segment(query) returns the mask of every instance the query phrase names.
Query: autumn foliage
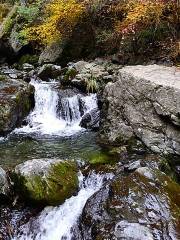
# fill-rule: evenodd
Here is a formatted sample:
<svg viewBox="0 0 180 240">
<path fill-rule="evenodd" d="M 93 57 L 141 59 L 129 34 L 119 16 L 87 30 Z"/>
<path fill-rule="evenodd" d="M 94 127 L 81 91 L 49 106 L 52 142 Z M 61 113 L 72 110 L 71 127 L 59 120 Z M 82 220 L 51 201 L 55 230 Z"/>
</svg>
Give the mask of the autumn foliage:
<svg viewBox="0 0 180 240">
<path fill-rule="evenodd" d="M 123 56 L 130 55 L 153 55 L 158 49 L 166 55 L 168 54 L 174 58 L 179 55 L 180 37 L 180 0 L 45 0 L 37 0 L 33 1 L 29 0 L 26 5 L 19 4 L 16 20 L 17 26 L 17 31 L 18 41 L 24 44 L 30 43 L 38 49 L 58 41 L 64 43 L 70 36 L 74 36 L 74 31 L 81 27 L 84 22 L 87 29 L 78 31 L 84 36 L 90 33 L 91 37 L 89 41 L 93 41 L 92 48 L 96 53 L 93 55 L 108 55 L 120 52 Z M 7 12 L 3 4 L 0 17 L 2 19 Z"/>
<path fill-rule="evenodd" d="M 64 38 L 69 35 L 81 16 L 82 16 L 84 9 L 83 5 L 79 3 L 78 4 L 76 0 L 53 0 L 45 6 L 45 8 L 43 18 L 44 19 L 41 23 L 31 27 L 27 28 L 27 34 L 30 40 L 33 40 L 41 42 L 45 45 L 49 44 L 57 40 L 62 40 L 60 39 Z"/>
<path fill-rule="evenodd" d="M 165 24 L 169 25 L 169 27 L 172 23 L 174 26 L 180 23 L 179 20 L 180 8 L 179 1 L 175 0 L 127 0 L 129 1 L 124 1 L 124 3 L 119 3 L 116 7 L 116 12 L 120 11 L 124 13 L 124 17 L 123 21 L 117 21 L 116 30 L 120 32 L 124 35 L 133 34 L 138 31 L 140 31 L 149 27 L 149 26 L 153 26 L 155 31 L 160 25 Z"/>
</svg>

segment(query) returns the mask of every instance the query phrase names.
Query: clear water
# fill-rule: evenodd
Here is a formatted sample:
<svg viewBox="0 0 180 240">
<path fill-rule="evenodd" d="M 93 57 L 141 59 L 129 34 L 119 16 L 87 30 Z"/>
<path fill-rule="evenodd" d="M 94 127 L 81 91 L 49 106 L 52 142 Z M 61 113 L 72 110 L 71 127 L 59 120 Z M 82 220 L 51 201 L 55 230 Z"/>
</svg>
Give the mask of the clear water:
<svg viewBox="0 0 180 240">
<path fill-rule="evenodd" d="M 95 153 L 100 153 L 104 151 L 100 146 L 96 144 L 96 133 L 90 132 L 83 132 L 70 137 L 49 137 L 51 136 L 45 137 L 41 136 L 31 137 L 24 135 L 12 135 L 7 139 L 0 142 L 0 166 L 3 166 L 5 168 L 13 167 L 19 163 L 21 163 L 27 160 L 45 158 L 73 159 L 85 161 L 88 160 L 88 156 Z"/>
<path fill-rule="evenodd" d="M 85 156 L 92 151 L 99 151 L 100 149 L 95 142 L 95 134 L 87 131 L 79 126 L 79 124 L 83 115 L 92 109 L 97 107 L 97 100 L 95 94 L 88 95 L 76 94 L 72 93 L 70 97 L 66 95 L 61 96 L 62 91 L 57 90 L 59 86 L 57 82 L 38 82 L 32 79 L 31 83 L 35 88 L 35 108 L 26 119 L 27 125 L 14 130 L 7 138 L 0 138 L 0 165 L 6 167 L 12 167 L 22 162 L 36 158 L 54 158 L 83 160 Z"/>
</svg>

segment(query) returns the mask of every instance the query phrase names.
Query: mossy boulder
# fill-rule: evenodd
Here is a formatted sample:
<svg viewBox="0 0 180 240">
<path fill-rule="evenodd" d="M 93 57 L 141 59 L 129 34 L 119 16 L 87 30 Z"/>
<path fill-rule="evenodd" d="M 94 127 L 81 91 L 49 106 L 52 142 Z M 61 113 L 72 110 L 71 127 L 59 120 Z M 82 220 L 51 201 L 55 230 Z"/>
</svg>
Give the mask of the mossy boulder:
<svg viewBox="0 0 180 240">
<path fill-rule="evenodd" d="M 50 160 L 46 159 L 33 159 L 35 160 L 30 160 L 23 163 L 17 166 L 16 167 L 14 172 L 12 175 L 12 179 L 14 182 L 15 191 L 24 199 L 31 203 L 39 204 L 44 205 L 57 205 L 62 203 L 68 198 L 77 192 L 78 184 L 77 167 L 74 161 L 64 161 L 53 159 Z"/>
</svg>

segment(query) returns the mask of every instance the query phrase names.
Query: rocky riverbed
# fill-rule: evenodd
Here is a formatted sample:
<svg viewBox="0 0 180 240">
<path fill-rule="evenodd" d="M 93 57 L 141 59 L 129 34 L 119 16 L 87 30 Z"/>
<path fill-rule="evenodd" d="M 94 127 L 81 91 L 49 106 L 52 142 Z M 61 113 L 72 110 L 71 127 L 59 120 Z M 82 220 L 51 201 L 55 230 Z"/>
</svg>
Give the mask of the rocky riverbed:
<svg viewBox="0 0 180 240">
<path fill-rule="evenodd" d="M 180 162 L 179 157 L 179 85 L 180 75 L 178 69 L 155 65 L 123 67 L 102 59 L 98 59 L 89 62 L 81 61 L 74 63 L 70 63 L 65 67 L 49 64 L 37 67 L 26 63 L 17 69 L 4 66 L 0 68 L 0 162 L 2 169 L 0 169 L 0 194 L 1 206 L 0 233 L 2 239 L 31 240 L 90 239 L 118 239 L 149 240 L 158 239 L 174 240 L 180 238 L 180 188 L 178 183 Z"/>
</svg>

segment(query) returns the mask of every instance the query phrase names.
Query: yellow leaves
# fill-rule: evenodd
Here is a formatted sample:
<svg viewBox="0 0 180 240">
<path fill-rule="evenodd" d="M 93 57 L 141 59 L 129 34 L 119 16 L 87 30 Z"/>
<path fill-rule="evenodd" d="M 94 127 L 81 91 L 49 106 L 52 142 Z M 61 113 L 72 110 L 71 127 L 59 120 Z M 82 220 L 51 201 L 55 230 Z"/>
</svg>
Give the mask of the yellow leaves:
<svg viewBox="0 0 180 240">
<path fill-rule="evenodd" d="M 163 14 L 164 9 L 166 5 L 163 1 L 159 0 L 129 0 L 127 5 L 126 3 L 124 8 L 125 16 L 124 20 L 116 25 L 116 30 L 123 33 L 124 34 L 135 33 L 136 29 L 140 29 L 149 25 L 153 25 L 156 27 L 160 22 L 160 20 Z"/>
<path fill-rule="evenodd" d="M 84 10 L 84 9 L 83 5 L 79 3 L 75 0 L 52 0 L 46 7 L 45 9 L 45 13 L 43 17 L 45 19 L 42 23 L 35 27 L 30 27 L 28 30 L 29 34 L 28 35 L 29 40 L 35 40 L 40 42 L 44 44 L 45 45 L 49 44 L 57 40 L 58 39 L 60 39 L 66 35 L 70 34 L 73 28 L 77 23 L 79 19 L 79 17 L 83 14 Z"/>
</svg>

